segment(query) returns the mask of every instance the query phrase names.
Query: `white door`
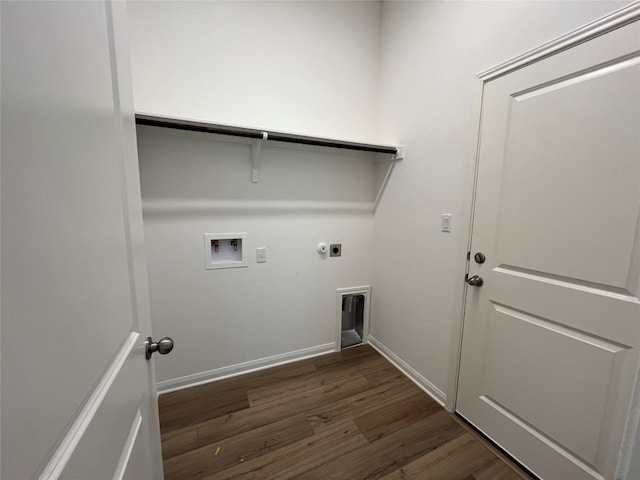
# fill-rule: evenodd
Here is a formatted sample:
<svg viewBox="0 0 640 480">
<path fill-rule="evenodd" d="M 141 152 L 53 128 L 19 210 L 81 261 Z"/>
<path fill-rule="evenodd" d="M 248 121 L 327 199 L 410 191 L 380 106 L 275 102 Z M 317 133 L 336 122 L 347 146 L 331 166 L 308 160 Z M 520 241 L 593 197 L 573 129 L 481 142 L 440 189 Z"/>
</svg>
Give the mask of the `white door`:
<svg viewBox="0 0 640 480">
<path fill-rule="evenodd" d="M 145 359 L 144 342 L 150 331 L 148 297 L 142 241 L 142 222 L 132 100 L 124 22 L 124 2 L 59 2 L 1 1 L 1 8 L 1 306 L 1 477 L 6 480 L 41 478 L 109 479 L 114 478 L 163 478 L 152 364 Z"/>
<path fill-rule="evenodd" d="M 480 275 L 483 286 L 468 286 L 457 411 L 541 478 L 563 480 L 593 478 L 613 478 L 639 360 L 640 320 L 640 28 L 638 21 L 486 83 L 484 88 L 476 197 L 469 276 Z M 486 261 L 480 264 L 473 259 L 477 252 L 485 253 Z"/>
</svg>

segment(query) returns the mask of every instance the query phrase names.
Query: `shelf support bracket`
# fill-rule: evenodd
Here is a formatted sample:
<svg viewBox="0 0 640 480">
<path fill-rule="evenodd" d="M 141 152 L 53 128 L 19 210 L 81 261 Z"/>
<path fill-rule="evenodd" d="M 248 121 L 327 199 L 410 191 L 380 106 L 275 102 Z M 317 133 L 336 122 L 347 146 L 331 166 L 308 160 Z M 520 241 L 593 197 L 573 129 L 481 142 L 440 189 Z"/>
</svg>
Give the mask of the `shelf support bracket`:
<svg viewBox="0 0 640 480">
<path fill-rule="evenodd" d="M 259 179 L 260 156 L 262 145 L 268 138 L 268 133 L 263 131 L 262 134 L 262 138 L 254 141 L 252 145 L 252 158 L 251 183 L 258 183 Z"/>
<path fill-rule="evenodd" d="M 397 147 L 397 152 L 396 154 L 392 156 L 392 160 L 395 161 L 403 160 L 404 158 L 404 147 L 403 145 Z"/>
<path fill-rule="evenodd" d="M 404 146 L 398 146 L 395 154 L 389 154 L 391 155 L 383 154 L 378 154 L 375 160 L 374 159 L 374 164 L 394 163 L 400 161 L 404 159 Z"/>
</svg>

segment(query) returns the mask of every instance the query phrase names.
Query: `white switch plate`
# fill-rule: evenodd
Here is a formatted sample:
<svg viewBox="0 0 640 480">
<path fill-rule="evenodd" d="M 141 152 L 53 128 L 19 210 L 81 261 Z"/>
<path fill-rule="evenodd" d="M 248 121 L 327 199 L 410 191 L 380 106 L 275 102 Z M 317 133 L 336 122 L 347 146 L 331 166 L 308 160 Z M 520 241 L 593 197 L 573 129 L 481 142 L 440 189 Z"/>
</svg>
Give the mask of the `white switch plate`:
<svg viewBox="0 0 640 480">
<path fill-rule="evenodd" d="M 441 231 L 444 232 L 451 232 L 452 230 L 452 214 L 442 214 L 441 223 Z"/>
<path fill-rule="evenodd" d="M 266 263 L 267 259 L 267 256 L 266 247 L 259 247 L 261 248 L 256 248 L 256 257 L 257 263 Z"/>
</svg>

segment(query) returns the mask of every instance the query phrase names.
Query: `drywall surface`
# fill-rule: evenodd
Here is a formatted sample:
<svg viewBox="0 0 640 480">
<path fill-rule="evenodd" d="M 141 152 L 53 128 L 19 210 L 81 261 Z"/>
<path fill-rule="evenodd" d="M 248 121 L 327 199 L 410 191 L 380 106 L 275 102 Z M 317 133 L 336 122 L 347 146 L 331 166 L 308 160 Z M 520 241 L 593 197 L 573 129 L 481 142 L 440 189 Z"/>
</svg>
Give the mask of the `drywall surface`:
<svg viewBox="0 0 640 480">
<path fill-rule="evenodd" d="M 375 257 L 371 333 L 375 338 L 435 386 L 434 393 L 452 407 L 459 339 L 468 233 L 469 186 L 473 180 L 468 167 L 474 160 L 479 120 L 481 85 L 475 74 L 555 38 L 625 5 L 630 2 L 515 2 L 383 2 L 383 11 L 379 117 L 382 141 L 405 145 L 405 160 L 396 166 L 375 215 L 374 244 L 376 252 L 385 247 L 386 255 Z M 440 232 L 440 216 L 444 213 L 453 214 L 453 231 L 449 233 Z"/>
<path fill-rule="evenodd" d="M 167 359 L 160 357 L 156 360 L 157 376 L 161 390 L 184 381 L 184 377 L 199 379 L 220 376 L 221 372 L 243 371 L 242 364 L 271 359 L 294 352 L 334 348 L 336 288 L 370 285 L 372 279 L 373 203 L 375 196 L 375 173 L 371 155 L 330 149 L 286 147 L 268 143 L 261 150 L 260 183 L 251 183 L 251 145 L 220 136 L 150 127 L 138 127 L 138 137 L 146 247 L 154 338 L 169 335 L 175 340 L 175 349 Z M 204 270 L 204 233 L 246 233 L 248 267 Z M 342 256 L 337 259 L 319 255 L 316 250 L 319 242 L 342 243 Z M 258 264 L 255 252 L 257 247 L 267 247 L 267 262 Z"/>
<path fill-rule="evenodd" d="M 272 1 L 130 1 L 128 5 L 130 26 L 135 105 L 137 111 L 298 133 L 366 141 L 375 141 L 381 1 L 305 2 Z"/>
</svg>

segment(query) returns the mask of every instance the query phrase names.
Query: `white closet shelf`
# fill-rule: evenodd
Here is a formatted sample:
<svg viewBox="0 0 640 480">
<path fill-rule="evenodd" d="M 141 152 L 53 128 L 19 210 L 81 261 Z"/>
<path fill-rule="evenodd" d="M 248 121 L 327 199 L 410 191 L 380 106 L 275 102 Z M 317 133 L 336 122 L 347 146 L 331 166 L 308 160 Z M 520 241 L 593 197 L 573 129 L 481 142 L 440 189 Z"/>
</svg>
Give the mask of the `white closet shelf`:
<svg viewBox="0 0 640 480">
<path fill-rule="evenodd" d="M 343 149 L 392 155 L 396 159 L 400 159 L 400 148 L 396 146 L 355 142 L 329 138 L 309 136 L 275 131 L 242 127 L 191 120 L 181 118 L 155 115 L 144 113 L 136 113 L 136 124 L 167 128 L 248 138 L 260 141 L 264 140 Z"/>
</svg>

